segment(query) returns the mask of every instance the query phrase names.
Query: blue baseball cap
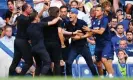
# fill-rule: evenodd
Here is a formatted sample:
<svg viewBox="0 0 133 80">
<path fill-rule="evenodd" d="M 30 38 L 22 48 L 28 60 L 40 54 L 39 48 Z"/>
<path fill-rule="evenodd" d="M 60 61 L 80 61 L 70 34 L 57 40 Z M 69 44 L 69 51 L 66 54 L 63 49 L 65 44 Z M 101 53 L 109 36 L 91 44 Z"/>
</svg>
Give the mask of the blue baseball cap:
<svg viewBox="0 0 133 80">
<path fill-rule="evenodd" d="M 73 14 L 78 14 L 78 10 L 75 8 L 71 8 L 70 12 L 75 13 Z"/>
</svg>

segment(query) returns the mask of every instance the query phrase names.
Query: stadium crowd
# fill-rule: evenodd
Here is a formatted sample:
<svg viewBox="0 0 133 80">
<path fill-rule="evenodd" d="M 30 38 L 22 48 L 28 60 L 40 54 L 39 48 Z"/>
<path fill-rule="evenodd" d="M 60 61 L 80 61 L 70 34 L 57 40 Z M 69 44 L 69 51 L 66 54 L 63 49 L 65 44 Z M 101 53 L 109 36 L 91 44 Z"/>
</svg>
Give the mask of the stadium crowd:
<svg viewBox="0 0 133 80">
<path fill-rule="evenodd" d="M 4 17 L 0 17 L 0 22 L 1 34 L 0 41 L 11 50 L 14 54 L 12 62 L 9 69 L 9 76 L 22 76 L 28 74 L 34 76 L 59 76 L 64 75 L 64 66 L 66 66 L 66 74 L 71 77 L 72 73 L 72 65 L 77 56 L 80 55 L 84 58 L 93 76 L 97 76 L 104 77 L 104 70 L 108 73 L 107 77 L 114 78 L 114 70 L 112 66 L 112 61 L 113 63 L 114 58 L 118 58 L 119 67 L 123 76 L 126 76 L 125 72 L 126 70 L 122 72 L 125 67 L 128 57 L 133 57 L 133 0 L 33 0 L 34 4 L 33 6 L 29 4 L 24 0 L 7 0 L 8 11 L 4 13 Z M 105 70 L 103 68 L 104 65 Z"/>
</svg>

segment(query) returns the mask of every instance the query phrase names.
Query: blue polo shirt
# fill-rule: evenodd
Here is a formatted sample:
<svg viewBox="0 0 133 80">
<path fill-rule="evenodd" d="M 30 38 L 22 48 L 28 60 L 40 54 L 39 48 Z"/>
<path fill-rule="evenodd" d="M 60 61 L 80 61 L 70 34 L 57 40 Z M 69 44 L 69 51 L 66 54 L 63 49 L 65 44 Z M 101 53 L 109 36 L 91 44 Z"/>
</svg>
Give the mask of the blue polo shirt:
<svg viewBox="0 0 133 80">
<path fill-rule="evenodd" d="M 96 46 L 100 46 L 99 47 L 103 45 L 104 43 L 105 45 L 105 42 L 111 41 L 111 36 L 110 31 L 108 25 L 109 22 L 107 16 L 104 15 L 100 20 L 98 19 L 94 19 L 96 20 L 92 21 L 92 27 L 90 28 L 95 29 L 97 29 L 104 28 L 105 30 L 102 35 L 98 34 L 95 34 L 96 40 Z"/>
<path fill-rule="evenodd" d="M 72 25 L 72 22 L 70 21 L 65 25 L 66 31 L 73 32 L 77 31 L 75 30 L 81 30 L 85 35 L 85 33 L 82 28 L 85 26 L 87 26 L 87 23 L 85 21 L 78 19 L 77 20 L 77 21 L 75 25 Z M 85 46 L 83 45 L 87 44 L 87 39 L 81 39 L 79 40 L 73 40 L 71 41 L 71 45 L 76 46 Z"/>
<path fill-rule="evenodd" d="M 123 21 L 118 23 L 119 24 L 120 24 L 124 26 L 124 30 L 127 31 L 128 29 L 129 23 L 130 21 L 125 19 Z"/>
<path fill-rule="evenodd" d="M 129 52 L 128 55 L 128 56 L 132 56 L 133 58 L 133 44 L 128 44 L 127 47 L 128 45 L 127 51 Z"/>
<path fill-rule="evenodd" d="M 126 40 L 126 36 L 124 34 L 122 38 L 121 38 L 116 35 L 117 36 L 112 37 L 111 41 L 113 45 L 113 46 L 115 49 L 119 47 L 119 41 L 122 39 Z"/>
</svg>

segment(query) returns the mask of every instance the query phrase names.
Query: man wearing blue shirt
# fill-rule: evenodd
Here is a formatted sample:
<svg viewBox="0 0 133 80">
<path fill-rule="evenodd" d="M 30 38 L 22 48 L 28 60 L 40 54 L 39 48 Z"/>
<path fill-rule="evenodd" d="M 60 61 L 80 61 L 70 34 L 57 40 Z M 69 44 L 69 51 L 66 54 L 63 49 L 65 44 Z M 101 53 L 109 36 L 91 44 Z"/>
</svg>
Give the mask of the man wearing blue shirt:
<svg viewBox="0 0 133 80">
<path fill-rule="evenodd" d="M 96 45 L 95 54 L 97 62 L 96 64 L 97 64 L 98 71 L 100 76 L 103 76 L 102 62 L 103 63 L 109 75 L 109 77 L 113 77 L 113 70 L 112 66 L 113 52 L 112 47 L 113 47 L 111 43 L 111 36 L 109 30 L 108 24 L 109 22 L 107 16 L 104 16 L 104 11 L 102 7 L 103 6 L 98 5 L 96 8 L 96 15 L 97 19 L 92 22 L 92 26 L 91 28 L 93 29 L 90 29 L 86 30 L 88 29 L 84 28 L 85 31 L 90 31 L 93 32 L 93 33 L 96 38 Z"/>
<path fill-rule="evenodd" d="M 128 49 L 126 49 L 130 52 L 129 56 L 133 56 L 133 33 L 131 31 L 127 31 L 129 32 L 126 32 L 127 43 Z"/>
<path fill-rule="evenodd" d="M 119 26 L 118 24 L 116 28 L 118 29 L 116 29 L 117 33 L 117 35 L 113 37 L 112 37 L 111 41 L 113 44 L 114 49 L 118 48 L 119 46 L 119 42 L 121 39 L 125 39 L 126 41 L 126 36 L 124 34 L 124 29 L 123 25 L 119 24 Z"/>
<path fill-rule="evenodd" d="M 68 72 L 67 73 L 68 75 L 72 75 L 72 69 L 71 71 L 72 67 L 72 64 L 74 60 L 79 54 L 83 56 L 85 59 L 87 64 L 91 71 L 93 76 L 97 76 L 98 75 L 94 66 L 93 63 L 91 56 L 90 50 L 89 52 L 88 50 L 87 39 L 85 38 L 89 37 L 89 36 L 88 32 L 83 31 L 82 27 L 83 28 L 84 27 L 88 28 L 86 22 L 77 18 L 78 12 L 79 11 L 75 8 L 72 8 L 70 11 L 70 12 L 69 16 L 70 20 L 68 24 L 66 24 L 66 31 L 72 32 L 71 40 L 70 49 L 68 60 L 67 64 L 67 68 Z M 81 33 L 77 35 L 73 35 L 73 31 L 74 32 L 77 30 L 81 30 Z"/>
</svg>

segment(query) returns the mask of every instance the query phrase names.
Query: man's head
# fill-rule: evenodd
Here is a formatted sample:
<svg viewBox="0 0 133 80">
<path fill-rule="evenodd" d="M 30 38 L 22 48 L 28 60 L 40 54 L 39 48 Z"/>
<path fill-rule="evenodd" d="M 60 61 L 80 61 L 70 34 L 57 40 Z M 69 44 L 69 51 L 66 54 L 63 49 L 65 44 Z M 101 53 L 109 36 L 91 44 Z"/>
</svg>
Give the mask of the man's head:
<svg viewBox="0 0 133 80">
<path fill-rule="evenodd" d="M 38 13 L 35 11 L 33 12 L 29 15 L 29 18 L 30 22 L 36 21 L 37 22 L 41 21 L 40 20 L 39 16 L 38 18 Z"/>
<path fill-rule="evenodd" d="M 118 34 L 124 34 L 124 29 L 123 25 L 119 24 L 118 24 L 116 28 L 118 29 L 116 29 Z"/>
<path fill-rule="evenodd" d="M 131 20 L 129 24 L 129 31 L 132 31 L 133 33 L 133 20 Z"/>
<path fill-rule="evenodd" d="M 14 5 L 13 0 L 8 0 L 7 3 L 9 10 L 12 11 L 14 10 Z"/>
<path fill-rule="evenodd" d="M 116 17 L 120 16 L 118 15 L 123 15 L 123 11 L 120 7 L 120 9 L 117 9 L 116 13 Z"/>
<path fill-rule="evenodd" d="M 101 5 L 97 5 L 96 8 L 96 17 L 101 17 L 104 13 L 104 9 Z"/>
<path fill-rule="evenodd" d="M 124 19 L 124 15 L 120 15 L 119 14 L 118 19 L 119 22 Z"/>
<path fill-rule="evenodd" d="M 113 17 L 111 21 L 111 28 L 116 28 L 116 27 L 118 23 L 117 18 L 115 17 Z"/>
<path fill-rule="evenodd" d="M 121 49 L 125 49 L 127 46 L 127 41 L 125 40 L 120 40 L 119 42 L 119 46 Z"/>
<path fill-rule="evenodd" d="M 54 17 L 55 17 L 55 18 L 59 16 L 59 8 L 57 7 L 50 7 L 48 11 L 49 12 L 49 16 Z"/>
<path fill-rule="evenodd" d="M 77 19 L 78 11 L 76 8 L 72 8 L 70 11 L 69 15 L 70 21 L 75 21 Z"/>
<path fill-rule="evenodd" d="M 6 26 L 5 31 L 5 36 L 10 37 L 12 36 L 12 27 L 10 26 Z"/>
<path fill-rule="evenodd" d="M 61 6 L 60 9 L 60 14 L 61 18 L 66 18 L 68 13 L 68 9 L 67 6 Z"/>
<path fill-rule="evenodd" d="M 108 1 L 106 1 L 102 3 L 102 5 L 105 10 L 105 11 L 110 12 L 111 8 L 111 3 Z"/>
<path fill-rule="evenodd" d="M 126 33 L 127 41 L 133 41 L 133 33 L 131 31 L 127 31 Z"/>
<path fill-rule="evenodd" d="M 26 13 L 28 15 L 30 15 L 33 11 L 33 10 L 30 4 L 25 3 L 24 5 L 23 3 L 22 10 L 22 11 Z"/>
<path fill-rule="evenodd" d="M 73 1 L 72 0 L 70 4 L 71 8 L 77 8 L 78 10 L 78 3 L 79 5 L 78 1 L 74 0 Z"/>
</svg>

